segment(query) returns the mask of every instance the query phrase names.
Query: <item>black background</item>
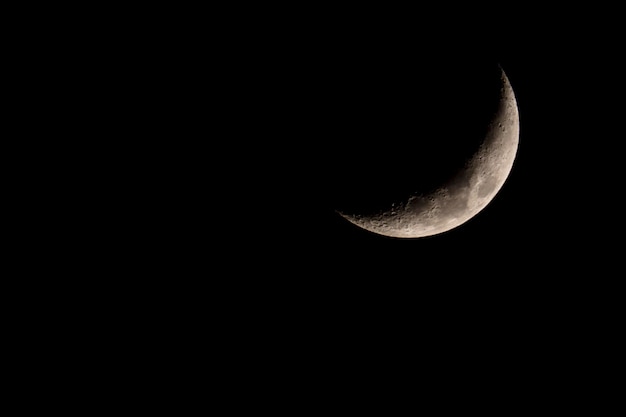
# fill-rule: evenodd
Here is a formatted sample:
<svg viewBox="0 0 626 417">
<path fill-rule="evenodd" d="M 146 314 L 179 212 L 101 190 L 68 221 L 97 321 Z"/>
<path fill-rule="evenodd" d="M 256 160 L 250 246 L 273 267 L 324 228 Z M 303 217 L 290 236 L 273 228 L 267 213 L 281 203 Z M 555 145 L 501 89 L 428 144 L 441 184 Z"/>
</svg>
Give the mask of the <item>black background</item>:
<svg viewBox="0 0 626 417">
<path fill-rule="evenodd" d="M 170 218 L 176 225 L 174 251 L 153 259 L 156 265 L 167 264 L 174 273 L 206 274 L 206 280 L 193 279 L 180 288 L 183 299 L 211 294 L 248 328 L 263 327 L 262 333 L 302 335 L 310 331 L 354 346 L 376 333 L 398 338 L 414 336 L 417 329 L 455 345 L 467 340 L 502 340 L 510 348 L 540 341 L 560 340 L 562 335 L 609 328 L 616 306 L 609 289 L 616 285 L 614 267 L 620 261 L 611 237 L 618 231 L 614 202 L 617 148 L 612 105 L 617 73 L 613 37 L 598 33 L 592 38 L 573 21 L 555 28 L 549 18 L 543 26 L 530 20 L 463 27 L 443 26 L 438 30 L 405 22 L 340 18 L 331 22 L 310 17 L 249 26 L 241 22 L 214 38 L 210 48 L 197 39 L 180 56 L 202 57 L 202 65 L 180 59 L 181 68 L 191 68 L 182 96 L 200 96 L 182 108 L 195 116 L 192 145 L 180 153 L 180 180 L 173 188 L 178 199 L 171 201 L 184 214 Z M 396 65 L 403 66 L 393 86 L 421 83 L 430 101 L 420 102 L 429 118 L 459 131 L 463 113 L 454 97 L 437 97 L 442 75 L 464 79 L 456 70 L 499 64 L 504 69 L 516 94 L 520 115 L 520 144 L 514 167 L 502 190 L 484 210 L 462 226 L 440 235 L 413 240 L 386 238 L 357 228 L 334 213 L 336 200 L 350 185 L 345 176 L 364 158 L 376 171 L 372 174 L 358 164 L 364 177 L 376 182 L 397 170 L 405 173 L 413 167 L 411 153 L 427 145 L 420 136 L 423 125 L 403 125 L 404 131 L 391 132 L 380 126 L 353 129 L 360 90 L 352 75 L 371 54 L 384 75 L 395 74 Z M 397 107 L 403 123 L 414 115 Z M 198 78 L 209 84 L 198 91 Z"/>
<path fill-rule="evenodd" d="M 86 29 L 69 30 L 67 39 L 41 39 L 49 52 L 31 78 L 42 83 L 39 105 L 60 111 L 42 123 L 47 135 L 75 140 L 49 140 L 39 150 L 61 176 L 37 176 L 39 203 L 30 210 L 41 226 L 34 241 L 49 257 L 25 263 L 76 278 L 49 280 L 39 289 L 44 299 L 51 289 L 67 298 L 67 316 L 86 320 L 79 328 L 94 329 L 93 340 L 100 344 L 99 329 L 110 328 L 112 344 L 137 340 L 136 358 L 146 358 L 156 344 L 175 350 L 199 349 L 194 360 L 215 346 L 240 367 L 267 367 L 259 375 L 271 373 L 272 359 L 314 373 L 315 369 L 357 375 L 368 372 L 365 356 L 381 348 L 375 359 L 402 368 L 417 350 L 422 364 L 439 355 L 445 364 L 467 368 L 469 376 L 481 373 L 479 359 L 519 369 L 536 364 L 538 359 L 567 366 L 575 359 L 571 347 L 607 339 L 614 333 L 621 262 L 621 202 L 620 95 L 623 85 L 617 31 L 604 12 L 598 17 L 539 11 L 526 14 L 515 5 L 488 17 L 475 10 L 443 13 L 368 10 L 365 15 L 334 9 L 203 11 L 138 10 L 116 14 L 86 37 Z M 356 228 L 335 213 L 336 203 L 350 188 L 352 175 L 385 185 L 408 177 L 415 159 L 425 164 L 423 130 L 438 132 L 438 124 L 459 132 L 473 119 L 471 103 L 447 95 L 459 87 L 473 89 L 470 79 L 495 63 L 501 65 L 513 86 L 520 112 L 520 145 L 512 172 L 496 198 L 472 220 L 444 234 L 420 239 L 392 239 Z M 376 98 L 392 99 L 406 86 L 427 94 L 401 96 L 424 111 L 414 114 L 399 101 L 382 109 L 360 88 L 362 79 L 371 79 Z M 374 118 L 380 112 L 399 124 L 394 130 Z M 62 150 L 63 158 L 49 158 L 48 149 Z M 93 29 L 96 17 L 80 21 Z M 427 119 L 427 124 L 411 122 L 415 115 Z M 382 89 L 388 79 L 394 87 L 391 93 Z M 442 86 L 443 76 L 454 80 Z"/>
</svg>

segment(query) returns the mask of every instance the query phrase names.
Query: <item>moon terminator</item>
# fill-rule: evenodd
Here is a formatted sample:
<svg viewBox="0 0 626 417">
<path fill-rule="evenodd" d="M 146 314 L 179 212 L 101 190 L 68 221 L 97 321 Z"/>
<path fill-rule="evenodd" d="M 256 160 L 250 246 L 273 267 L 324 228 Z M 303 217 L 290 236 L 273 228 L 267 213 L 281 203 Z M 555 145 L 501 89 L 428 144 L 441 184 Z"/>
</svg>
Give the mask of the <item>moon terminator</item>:
<svg viewBox="0 0 626 417">
<path fill-rule="evenodd" d="M 465 223 L 485 208 L 500 190 L 508 177 L 513 166 L 519 143 L 519 114 L 516 98 L 510 83 L 504 71 L 500 67 L 500 95 L 498 108 L 479 147 L 465 162 L 455 174 L 427 193 L 415 194 L 376 213 L 367 213 L 336 211 L 345 219 L 366 230 L 382 235 L 399 238 L 419 238 L 439 234 L 455 228 Z"/>
</svg>

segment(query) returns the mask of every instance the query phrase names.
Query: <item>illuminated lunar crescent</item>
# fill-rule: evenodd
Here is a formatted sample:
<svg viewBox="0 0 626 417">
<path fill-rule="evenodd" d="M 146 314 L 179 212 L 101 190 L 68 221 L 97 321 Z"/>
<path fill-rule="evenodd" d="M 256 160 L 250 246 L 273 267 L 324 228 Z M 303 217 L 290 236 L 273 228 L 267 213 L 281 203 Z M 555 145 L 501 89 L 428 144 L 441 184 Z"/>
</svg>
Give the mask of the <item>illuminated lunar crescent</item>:
<svg viewBox="0 0 626 417">
<path fill-rule="evenodd" d="M 504 71 L 500 68 L 500 97 L 498 107 L 483 139 L 476 151 L 469 157 L 463 167 L 453 176 L 427 194 L 413 194 L 405 201 L 373 214 L 348 213 L 337 210 L 339 214 L 352 223 L 364 229 L 382 235 L 400 238 L 416 238 L 439 234 L 457 227 L 468 221 L 487 206 L 503 186 L 513 166 L 519 144 L 519 117 L 516 99 L 509 81 Z"/>
</svg>

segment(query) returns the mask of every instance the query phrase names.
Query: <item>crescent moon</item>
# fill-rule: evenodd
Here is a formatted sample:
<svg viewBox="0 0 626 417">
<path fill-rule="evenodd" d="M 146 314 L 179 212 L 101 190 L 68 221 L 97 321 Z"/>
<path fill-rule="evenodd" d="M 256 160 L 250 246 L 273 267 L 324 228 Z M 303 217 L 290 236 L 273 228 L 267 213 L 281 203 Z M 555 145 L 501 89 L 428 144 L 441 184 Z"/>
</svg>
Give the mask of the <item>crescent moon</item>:
<svg viewBox="0 0 626 417">
<path fill-rule="evenodd" d="M 517 152 L 519 141 L 519 114 L 516 98 L 508 78 L 500 66 L 500 97 L 497 110 L 487 129 L 487 133 L 479 147 L 455 176 L 443 183 L 428 194 L 412 195 L 405 201 L 373 214 L 347 213 L 337 210 L 340 215 L 350 222 L 364 229 L 381 235 L 398 238 L 419 238 L 443 233 L 460 226 L 475 216 L 489 204 L 500 190 L 511 172 Z"/>
</svg>

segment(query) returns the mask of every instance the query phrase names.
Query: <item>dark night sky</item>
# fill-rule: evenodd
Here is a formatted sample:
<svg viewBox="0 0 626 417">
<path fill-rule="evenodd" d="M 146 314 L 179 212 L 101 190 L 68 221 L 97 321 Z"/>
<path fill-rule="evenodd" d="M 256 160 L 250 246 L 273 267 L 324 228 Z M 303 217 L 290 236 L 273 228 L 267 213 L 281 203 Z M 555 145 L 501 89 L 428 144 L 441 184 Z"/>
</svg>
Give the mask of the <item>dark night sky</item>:
<svg viewBox="0 0 626 417">
<path fill-rule="evenodd" d="M 410 298 L 427 294 L 440 300 L 452 294 L 464 300 L 521 300 L 541 294 L 549 299 L 562 291 L 579 290 L 589 283 L 570 278 L 582 268 L 603 276 L 614 255 L 603 234 L 613 232 L 614 204 L 606 204 L 617 164 L 602 162 L 618 155 L 610 105 L 617 73 L 613 38 L 598 34 L 589 40 L 576 24 L 551 31 L 525 20 L 483 27 L 484 33 L 468 30 L 432 32 L 428 27 L 406 22 L 317 19 L 311 16 L 268 21 L 251 19 L 248 26 L 237 13 L 235 21 L 210 28 L 205 23 L 180 25 L 174 42 L 168 30 L 148 53 L 144 42 L 138 50 L 158 58 L 149 68 L 159 74 L 147 86 L 159 108 L 149 119 L 157 129 L 158 158 L 150 158 L 158 179 L 154 186 L 159 216 L 143 221 L 151 244 L 148 259 L 193 271 L 211 271 L 215 262 L 226 261 L 228 276 L 240 276 L 245 285 L 267 294 L 282 287 L 310 300 L 357 291 L 366 291 L 369 300 L 378 293 Z M 446 83 L 437 95 L 444 75 L 463 85 L 462 80 L 470 80 L 465 70 L 496 62 L 503 67 L 516 94 L 520 113 L 520 145 L 514 167 L 502 190 L 484 210 L 465 224 L 442 235 L 413 240 L 390 239 L 358 229 L 334 213 L 335 201 L 350 184 L 344 176 L 356 162 L 384 160 L 374 164 L 376 175 L 366 172 L 363 177 L 381 184 L 410 179 L 413 167 L 427 173 L 411 156 L 428 145 L 426 132 L 438 123 L 460 135 L 475 110 L 470 100 L 456 100 Z M 375 119 L 376 112 L 362 103 L 369 99 L 357 81 L 370 79 L 375 98 L 394 98 L 383 90 L 375 71 L 383 73 L 401 99 L 381 112 L 401 127 L 389 132 L 382 121 L 364 129 L 359 121 Z M 410 101 L 431 125 L 411 124 L 412 111 L 402 101 Z M 159 97 L 159 84 L 171 90 Z M 512 37 L 500 36 L 506 27 Z M 425 98 L 412 93 L 426 91 Z M 455 117 L 447 115 L 449 105 Z M 366 109 L 364 116 L 354 109 Z"/>
<path fill-rule="evenodd" d="M 623 275 L 621 255 L 622 119 L 623 76 L 615 34 L 591 31 L 580 19 L 548 18 L 495 19 L 486 26 L 468 18 L 467 27 L 428 26 L 429 14 L 380 17 L 377 10 L 367 19 L 317 10 L 288 15 L 238 10 L 231 17 L 183 11 L 179 20 L 167 9 L 165 19 L 130 18 L 131 34 L 115 29 L 120 39 L 110 40 L 110 30 L 97 31 L 102 37 L 68 53 L 78 64 L 49 71 L 57 92 L 47 98 L 67 97 L 71 105 L 53 122 L 72 126 L 89 153 L 80 150 L 80 170 L 67 169 L 66 180 L 49 179 L 54 196 L 40 207 L 56 206 L 42 219 L 53 231 L 35 244 L 55 248 L 44 265 L 47 284 L 88 305 L 69 314 L 79 316 L 94 305 L 106 324 L 116 320 L 133 337 L 147 340 L 148 351 L 176 344 L 183 355 L 163 354 L 176 360 L 193 348 L 213 363 L 223 359 L 206 353 L 218 346 L 239 366 L 273 366 L 275 357 L 327 372 L 323 380 L 334 379 L 335 362 L 368 373 L 367 350 L 391 348 L 392 353 L 372 353 L 377 359 L 414 358 L 427 362 L 441 352 L 446 362 L 482 367 L 481 357 L 522 367 L 534 363 L 528 351 L 541 358 L 552 340 L 572 347 L 577 337 L 596 341 L 613 330 L 617 278 Z M 419 239 L 392 239 L 361 230 L 333 212 L 353 181 L 362 190 L 371 181 L 381 187 L 427 175 L 439 166 L 428 160 L 428 153 L 442 145 L 427 141 L 440 125 L 458 139 L 482 112 L 469 97 L 454 97 L 457 85 L 467 94 L 480 86 L 470 81 L 496 62 L 504 68 L 516 95 L 520 116 L 520 145 L 512 172 L 496 198 L 470 221 L 443 234 Z M 47 273 L 65 262 L 81 279 L 62 284 Z M 79 79 L 76 97 L 64 92 L 66 78 Z M 391 106 L 375 107 L 379 100 L 390 100 Z M 76 233 L 66 231 L 68 223 L 76 224 Z M 359 88 L 366 81 L 372 93 Z M 56 51 L 55 62 L 66 62 Z M 273 368 L 258 375 L 275 375 Z"/>
<path fill-rule="evenodd" d="M 178 274 L 206 274 L 221 277 L 207 282 L 248 293 L 251 300 L 258 293 L 279 303 L 287 298 L 304 305 L 326 300 L 409 305 L 414 297 L 424 302 L 467 305 L 477 301 L 518 305 L 526 299 L 552 299 L 564 291 L 580 291 L 590 283 L 571 278 L 580 269 L 591 268 L 593 275 L 605 275 L 614 255 L 603 234 L 615 232 L 616 204 L 608 204 L 607 196 L 616 196 L 617 164 L 603 162 L 618 156 L 615 112 L 609 104 L 621 82 L 611 35 L 589 36 L 575 23 L 545 31 L 528 19 L 448 30 L 391 18 L 354 18 L 295 12 L 288 18 L 261 19 L 252 12 L 247 17 L 238 12 L 218 25 L 190 21 L 189 12 L 170 26 L 145 21 L 154 27 L 118 37 L 119 47 L 107 48 L 116 59 L 108 61 L 95 53 L 93 67 L 105 75 L 84 78 L 112 97 L 103 125 L 124 150 L 123 164 L 134 166 L 130 179 L 117 170 L 123 200 L 100 198 L 111 215 L 102 218 L 107 231 L 119 230 L 126 259 L 137 257 L 139 264 Z M 365 190 L 369 180 L 381 187 L 428 174 L 428 150 L 440 146 L 428 141 L 440 125 L 459 139 L 481 108 L 467 96 L 454 96 L 455 87 L 472 94 L 474 76 L 495 62 L 503 67 L 515 91 L 520 113 L 520 145 L 514 167 L 502 190 L 482 212 L 460 227 L 440 235 L 412 240 L 385 238 L 357 228 L 334 213 L 336 203 L 353 184 Z M 196 294 L 204 294 L 204 281 L 185 281 Z M 122 114 L 126 126 L 111 124 Z M 100 51 L 93 42 L 85 50 Z"/>
</svg>

